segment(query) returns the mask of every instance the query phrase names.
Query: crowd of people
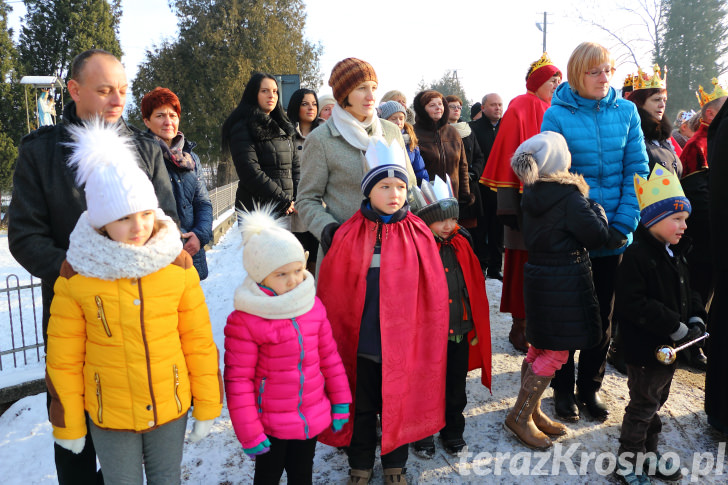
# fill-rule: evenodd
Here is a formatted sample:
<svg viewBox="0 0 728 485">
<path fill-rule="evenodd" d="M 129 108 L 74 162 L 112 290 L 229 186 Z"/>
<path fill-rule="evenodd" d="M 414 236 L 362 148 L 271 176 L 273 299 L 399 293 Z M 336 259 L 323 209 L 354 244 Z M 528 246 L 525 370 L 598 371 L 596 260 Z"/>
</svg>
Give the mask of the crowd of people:
<svg viewBox="0 0 728 485">
<path fill-rule="evenodd" d="M 9 247 L 17 261 L 42 281 L 49 413 L 59 484 L 178 483 L 189 411 L 194 421 L 190 442 L 205 438 L 226 402 L 232 425 L 245 454 L 255 460 L 255 484 L 278 484 L 285 470 L 289 483 L 311 483 L 316 442 L 342 448 L 350 462 L 349 485 L 371 481 L 378 445 L 385 483 L 405 483 L 409 452 L 432 459 L 438 442 L 448 454 L 463 453 L 467 372 L 479 369 L 482 386 L 492 387 L 490 320 L 485 278 L 502 280 L 500 310 L 513 316 L 508 340 L 523 357 L 520 386 L 502 427 L 530 450 L 548 450 L 584 412 L 593 420 L 604 421 L 610 412 L 599 396 L 607 359 L 628 376 L 629 398 L 618 444 L 618 478 L 629 485 L 681 479 L 681 471 L 659 453 L 660 407 L 667 401 L 676 363 L 657 359 L 654 348 L 692 343 L 711 331 L 704 351 L 698 343 L 685 352 L 688 364 L 706 370 L 706 411 L 709 425 L 728 435 L 728 395 L 724 383 L 727 357 L 718 348 L 726 339 L 728 260 L 724 255 L 727 173 L 720 168 L 728 152 L 727 92 L 715 81 L 712 93 L 699 88 L 700 112 L 681 111 L 674 126 L 666 119 L 667 88 L 659 67 L 629 76 L 621 88 L 614 87 L 614 58 L 604 46 L 586 41 L 575 48 L 563 72 L 545 53 L 528 66 L 524 92 L 505 106 L 499 94 L 489 93 L 470 109 L 472 122 L 462 121 L 463 99 L 429 89 L 416 94 L 410 107 L 400 90 L 377 95 L 379 80 L 372 64 L 350 57 L 335 64 L 328 81 L 331 95 L 300 88 L 284 110 L 275 76 L 255 72 L 221 128 L 223 152 L 231 157 L 239 177 L 236 205 L 243 244 L 241 277 L 225 329 L 224 367 L 214 344 L 207 305 L 199 282 L 209 274 L 204 249 L 212 237 L 212 210 L 194 144 L 180 132 L 181 103 L 170 87 L 157 87 L 141 99 L 143 132 L 122 119 L 128 82 L 119 60 L 103 50 L 85 51 L 73 60 L 62 122 L 26 135 L 19 151 L 9 215 Z M 556 421 L 541 409 L 541 396 L 552 386 Z"/>
</svg>

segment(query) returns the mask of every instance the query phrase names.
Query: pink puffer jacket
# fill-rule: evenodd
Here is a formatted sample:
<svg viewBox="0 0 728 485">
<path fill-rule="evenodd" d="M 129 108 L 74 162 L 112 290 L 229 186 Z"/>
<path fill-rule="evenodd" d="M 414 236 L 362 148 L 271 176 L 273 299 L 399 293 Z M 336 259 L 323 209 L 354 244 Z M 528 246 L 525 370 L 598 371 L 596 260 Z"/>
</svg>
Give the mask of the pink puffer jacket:
<svg viewBox="0 0 728 485">
<path fill-rule="evenodd" d="M 299 316 L 291 318 L 271 319 L 236 310 L 229 315 L 225 329 L 225 368 L 224 377 L 229 413 L 237 436 L 244 448 L 252 448 L 262 440 L 262 433 L 281 439 L 308 439 L 318 435 L 332 423 L 331 404 L 348 404 L 352 401 L 347 379 L 324 307 L 316 297 L 313 308 Z"/>
</svg>

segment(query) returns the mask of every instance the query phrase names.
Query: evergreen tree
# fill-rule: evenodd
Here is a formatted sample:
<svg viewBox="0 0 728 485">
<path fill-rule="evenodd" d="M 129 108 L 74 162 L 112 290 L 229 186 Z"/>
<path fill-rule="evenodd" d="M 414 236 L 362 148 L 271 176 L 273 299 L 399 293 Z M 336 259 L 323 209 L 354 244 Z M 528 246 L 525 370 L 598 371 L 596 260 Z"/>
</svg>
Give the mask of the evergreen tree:
<svg viewBox="0 0 728 485">
<path fill-rule="evenodd" d="M 15 84 L 17 80 L 15 66 L 17 54 L 12 41 L 12 34 L 7 25 L 7 18 L 11 9 L 5 0 L 0 0 L 0 201 L 12 184 L 12 177 L 15 161 L 17 157 L 17 148 L 25 126 L 25 121 L 18 115 L 25 112 L 20 103 L 22 91 L 19 85 Z"/>
<path fill-rule="evenodd" d="M 304 40 L 305 8 L 303 0 L 177 0 L 172 5 L 179 19 L 179 37 L 172 41 L 168 40 L 147 53 L 132 84 L 134 104 L 138 107 L 144 94 L 158 86 L 168 87 L 179 97 L 182 108 L 180 128 L 190 139 L 199 143 L 197 151 L 204 162 L 217 162 L 220 156 L 221 128 L 223 122 L 240 100 L 246 83 L 253 72 L 262 71 L 274 74 L 300 74 L 302 85 L 316 89 L 320 84 L 319 63 L 321 47 Z M 218 172 L 224 180 L 231 171 L 226 167 L 219 167 Z M 140 112 L 136 107 L 130 117 L 141 124 Z"/>
<path fill-rule="evenodd" d="M 662 55 L 655 60 L 661 65 L 667 65 L 667 81 L 669 98 L 667 115 L 672 119 L 680 109 L 698 109 L 699 105 L 695 93 L 701 84 L 708 92 L 712 91 L 711 79 L 725 72 L 726 66 L 719 61 L 728 53 L 728 37 L 727 8 L 724 0 L 666 0 L 668 4 L 667 9 L 667 19 L 662 40 Z"/>
<path fill-rule="evenodd" d="M 434 81 L 428 84 L 423 80 L 418 84 L 417 93 L 426 90 L 434 90 L 440 92 L 443 96 L 456 95 L 462 100 L 463 104 L 462 119 L 465 121 L 470 121 L 470 107 L 473 103 L 467 96 L 464 89 L 460 83 L 455 71 L 447 70 L 440 80 Z"/>
<path fill-rule="evenodd" d="M 67 83 L 71 61 L 78 54 L 88 49 L 97 48 L 106 50 L 121 59 L 122 52 L 118 37 L 119 22 L 121 17 L 121 0 L 76 0 L 24 0 L 27 11 L 22 23 L 18 47 L 21 72 L 25 75 L 54 75 L 62 79 Z M 61 112 L 62 106 L 56 106 L 57 112 Z M 57 93 L 57 101 L 60 101 L 60 93 Z"/>
</svg>

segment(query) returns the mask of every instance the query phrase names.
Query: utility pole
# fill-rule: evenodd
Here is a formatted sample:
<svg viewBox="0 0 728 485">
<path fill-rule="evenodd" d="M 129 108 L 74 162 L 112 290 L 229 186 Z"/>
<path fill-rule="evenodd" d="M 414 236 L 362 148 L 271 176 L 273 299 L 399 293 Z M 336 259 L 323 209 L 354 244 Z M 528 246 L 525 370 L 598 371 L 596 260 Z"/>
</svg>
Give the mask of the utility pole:
<svg viewBox="0 0 728 485">
<path fill-rule="evenodd" d="M 537 28 L 541 31 L 543 32 L 543 52 L 546 52 L 546 48 L 547 24 L 547 12 L 543 11 L 543 23 L 537 22 L 536 23 Z"/>
</svg>

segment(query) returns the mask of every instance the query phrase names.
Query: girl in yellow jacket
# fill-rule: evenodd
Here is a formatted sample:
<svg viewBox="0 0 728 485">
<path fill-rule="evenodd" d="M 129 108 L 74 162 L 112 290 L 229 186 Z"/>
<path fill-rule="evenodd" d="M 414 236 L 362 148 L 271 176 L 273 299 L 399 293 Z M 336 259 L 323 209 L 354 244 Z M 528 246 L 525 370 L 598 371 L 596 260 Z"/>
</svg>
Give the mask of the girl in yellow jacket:
<svg viewBox="0 0 728 485">
<path fill-rule="evenodd" d="M 159 208 L 151 181 L 137 166 L 134 146 L 114 128 L 95 120 L 85 126 L 69 127 L 73 140 L 69 166 L 76 169 L 76 183 L 84 185 L 87 207 L 71 235 L 69 248 L 56 284 L 48 331 L 46 383 L 51 397 L 50 415 L 55 443 L 78 454 L 82 450 L 89 430 L 103 471 L 105 483 L 143 483 L 142 463 L 148 484 L 180 483 L 180 468 L 188 410 L 193 402 L 194 427 L 189 439 L 194 442 L 208 434 L 214 418 L 220 414 L 223 396 L 217 349 L 213 340 L 207 305 L 191 257 L 183 251 L 178 228 Z"/>
</svg>

